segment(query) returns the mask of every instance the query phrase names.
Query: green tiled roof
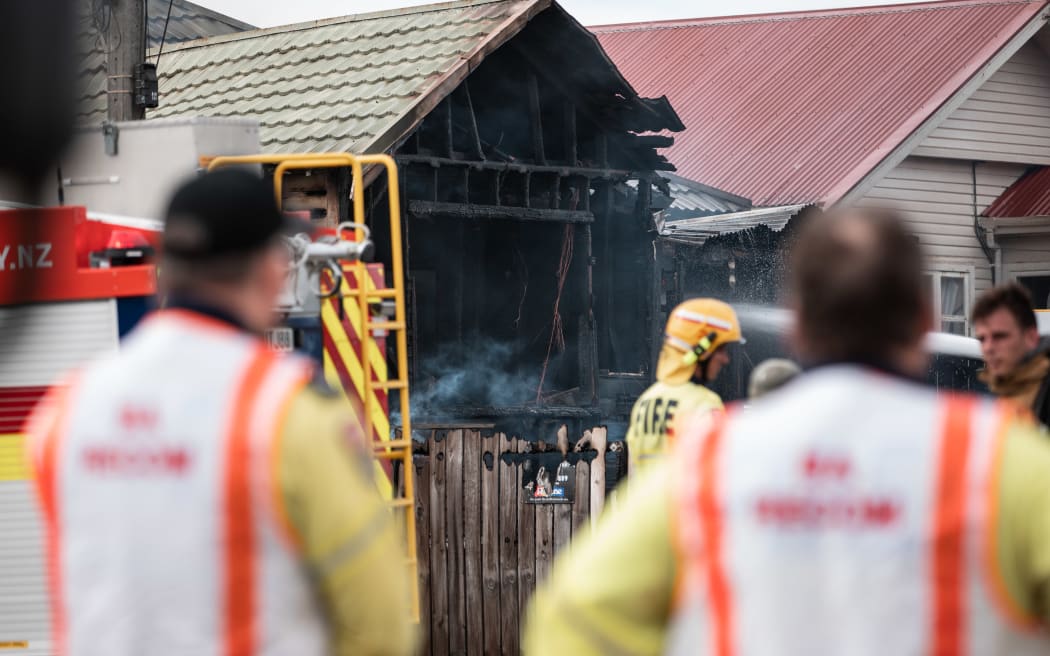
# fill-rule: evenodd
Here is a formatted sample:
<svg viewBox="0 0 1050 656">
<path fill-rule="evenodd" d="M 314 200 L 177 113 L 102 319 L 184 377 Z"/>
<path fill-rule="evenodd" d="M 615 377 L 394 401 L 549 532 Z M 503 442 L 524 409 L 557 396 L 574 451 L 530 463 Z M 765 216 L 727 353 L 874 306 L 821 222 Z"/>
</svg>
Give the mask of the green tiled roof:
<svg viewBox="0 0 1050 656">
<path fill-rule="evenodd" d="M 533 16 L 550 5 L 550 0 L 470 0 L 352 16 L 210 38 L 166 47 L 160 62 L 160 107 L 149 112 L 149 118 L 187 115 L 256 117 L 260 120 L 263 149 L 270 152 L 384 151 L 460 82 L 484 57 L 516 33 Z"/>
</svg>

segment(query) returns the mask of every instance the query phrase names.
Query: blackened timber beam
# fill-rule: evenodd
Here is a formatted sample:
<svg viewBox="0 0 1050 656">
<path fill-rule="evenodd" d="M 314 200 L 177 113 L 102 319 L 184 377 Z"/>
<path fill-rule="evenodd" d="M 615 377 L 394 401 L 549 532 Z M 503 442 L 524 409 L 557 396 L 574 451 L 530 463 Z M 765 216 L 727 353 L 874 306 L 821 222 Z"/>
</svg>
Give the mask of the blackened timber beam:
<svg viewBox="0 0 1050 656">
<path fill-rule="evenodd" d="M 566 163 L 571 166 L 575 166 L 578 160 L 577 147 L 576 113 L 575 104 L 570 100 L 566 99 L 564 102 L 564 150 Z"/>
<path fill-rule="evenodd" d="M 583 292 L 583 300 L 586 312 L 580 315 L 581 332 L 578 347 L 581 359 L 581 383 L 584 393 L 582 398 L 593 406 L 598 406 L 598 339 L 595 321 L 593 283 L 595 262 L 593 252 L 591 224 L 586 224 L 581 227 L 584 248 L 583 251 L 586 274 Z"/>
<path fill-rule="evenodd" d="M 451 96 L 444 100 L 444 124 L 443 137 L 445 141 L 445 154 L 449 157 L 453 157 L 454 151 L 453 122 L 453 113 Z"/>
<path fill-rule="evenodd" d="M 638 146 L 653 148 L 666 148 L 671 147 L 674 143 L 674 138 L 663 135 L 636 135 L 631 139 L 632 143 Z"/>
<path fill-rule="evenodd" d="M 581 408 L 577 406 L 534 406 L 517 405 L 513 406 L 449 406 L 441 408 L 440 413 L 448 416 L 468 419 L 482 417 L 527 417 L 576 418 L 589 419 L 595 417 L 597 410 L 590 408 Z"/>
<path fill-rule="evenodd" d="M 399 155 L 395 156 L 399 165 L 428 165 L 433 167 L 446 166 L 465 166 L 480 170 L 491 170 L 524 173 L 546 173 L 564 176 L 579 176 L 591 179 L 646 179 L 650 176 L 645 171 L 634 171 L 622 169 L 596 168 L 528 164 L 515 162 L 473 161 L 437 157 L 414 155 Z"/>
<path fill-rule="evenodd" d="M 530 70 L 528 74 L 529 112 L 535 160 L 541 164 L 547 163 L 544 147 L 542 121 L 542 110 L 540 100 L 538 79 L 535 73 Z"/>
<path fill-rule="evenodd" d="M 466 272 L 463 266 L 454 267 L 454 274 L 452 290 L 452 300 L 455 311 L 454 327 L 457 340 L 463 347 L 465 315 L 464 310 L 465 304 Z M 455 227 L 456 253 L 464 253 L 466 224 L 461 222 Z"/>
<path fill-rule="evenodd" d="M 594 217 L 591 212 L 554 209 L 526 208 L 521 207 L 469 204 L 411 200 L 408 205 L 409 214 L 421 218 L 443 218 L 465 220 L 507 220 L 561 223 L 593 223 Z"/>
<path fill-rule="evenodd" d="M 467 110 L 467 121 L 471 139 L 471 145 L 473 152 L 473 156 L 480 160 L 484 160 L 485 156 L 483 151 L 475 112 L 472 101 L 470 90 L 469 77 L 461 86 L 462 92 Z"/>
</svg>

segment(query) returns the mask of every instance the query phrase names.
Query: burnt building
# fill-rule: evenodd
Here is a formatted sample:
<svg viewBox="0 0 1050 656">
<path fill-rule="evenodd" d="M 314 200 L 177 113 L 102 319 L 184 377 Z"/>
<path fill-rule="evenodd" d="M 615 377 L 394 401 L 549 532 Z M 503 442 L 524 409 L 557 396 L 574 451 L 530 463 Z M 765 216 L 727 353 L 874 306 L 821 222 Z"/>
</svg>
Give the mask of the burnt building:
<svg viewBox="0 0 1050 656">
<path fill-rule="evenodd" d="M 272 152 L 389 152 L 398 161 L 408 284 L 410 353 L 414 416 L 428 418 L 523 422 L 546 436 L 562 421 L 575 428 L 626 417 L 634 398 L 647 385 L 661 325 L 654 252 L 654 188 L 665 185 L 656 172 L 674 169 L 659 152 L 683 126 L 666 98 L 641 98 L 605 54 L 597 40 L 559 6 L 546 0 L 517 0 L 432 5 L 218 37 L 166 47 L 160 65 L 161 106 L 150 117 L 185 115 L 257 117 L 265 150 Z M 348 216 L 352 191 L 345 174 L 317 171 L 287 182 L 287 205 L 309 208 L 317 221 L 331 225 Z M 377 240 L 383 240 L 388 186 L 383 173 L 369 176 L 365 196 Z"/>
</svg>

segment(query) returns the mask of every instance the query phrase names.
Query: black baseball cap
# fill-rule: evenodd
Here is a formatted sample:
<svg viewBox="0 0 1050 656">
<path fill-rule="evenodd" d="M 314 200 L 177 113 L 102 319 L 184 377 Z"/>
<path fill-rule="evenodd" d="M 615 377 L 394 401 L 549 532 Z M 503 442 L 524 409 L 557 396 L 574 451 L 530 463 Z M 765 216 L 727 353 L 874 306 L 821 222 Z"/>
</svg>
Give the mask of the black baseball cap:
<svg viewBox="0 0 1050 656">
<path fill-rule="evenodd" d="M 166 214 L 163 238 L 163 249 L 166 254 L 183 260 L 202 260 L 229 255 L 250 253 L 262 249 L 276 237 L 311 231 L 310 225 L 306 222 L 282 215 L 275 200 L 273 187 L 271 182 L 248 170 L 237 168 L 223 168 L 200 176 L 182 185 L 173 195 Z"/>
</svg>

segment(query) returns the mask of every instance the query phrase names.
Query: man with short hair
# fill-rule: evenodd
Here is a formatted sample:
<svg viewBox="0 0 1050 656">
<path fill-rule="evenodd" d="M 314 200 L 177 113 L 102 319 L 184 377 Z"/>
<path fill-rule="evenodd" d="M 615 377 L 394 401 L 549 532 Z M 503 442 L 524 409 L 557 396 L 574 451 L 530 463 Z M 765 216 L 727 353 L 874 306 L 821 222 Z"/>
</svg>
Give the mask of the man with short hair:
<svg viewBox="0 0 1050 656">
<path fill-rule="evenodd" d="M 992 399 L 963 394 L 942 396 L 921 381 L 928 365 L 923 340 L 933 321 L 919 243 L 894 215 L 854 210 L 814 218 L 800 230 L 792 259 L 790 289 L 796 317 L 795 347 L 807 370 L 787 387 L 740 412 L 730 408 L 720 421 L 693 420 L 677 438 L 673 458 L 646 471 L 585 537 L 560 556 L 549 579 L 538 589 L 524 629 L 526 654 L 852 654 L 1046 654 L 1049 648 L 1050 591 L 1050 443 L 1011 409 Z"/>
<path fill-rule="evenodd" d="M 274 307 L 285 282 L 289 255 L 280 237 L 289 227 L 276 206 L 271 185 L 245 170 L 224 169 L 190 181 L 174 194 L 166 220 L 160 282 L 167 293 L 167 307 L 150 315 L 127 337 L 119 352 L 75 372 L 68 386 L 54 389 L 32 419 L 30 451 L 47 530 L 56 650 L 64 654 L 220 654 L 239 655 L 406 654 L 412 651 L 408 577 L 392 516 L 376 491 L 367 446 L 347 401 L 313 383 L 313 366 L 304 359 L 270 351 L 261 334 L 275 322 Z"/>
<path fill-rule="evenodd" d="M 1027 289 L 1014 281 L 988 290 L 980 296 L 974 306 L 972 314 L 975 336 L 980 343 L 985 369 L 978 376 L 996 395 L 1010 400 L 1033 414 L 1043 425 L 1050 425 L 1050 344 L 1040 340 L 1031 298 Z"/>
</svg>

